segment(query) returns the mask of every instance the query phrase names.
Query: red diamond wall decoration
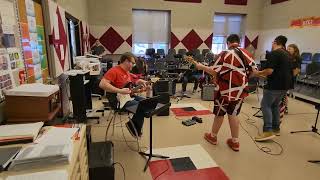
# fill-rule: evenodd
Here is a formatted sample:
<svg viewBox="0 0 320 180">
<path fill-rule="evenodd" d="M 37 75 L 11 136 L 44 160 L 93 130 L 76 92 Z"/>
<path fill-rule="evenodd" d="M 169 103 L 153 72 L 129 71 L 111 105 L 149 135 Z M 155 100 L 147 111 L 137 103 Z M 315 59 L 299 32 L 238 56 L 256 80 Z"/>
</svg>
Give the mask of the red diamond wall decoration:
<svg viewBox="0 0 320 180">
<path fill-rule="evenodd" d="M 97 38 L 95 38 L 90 32 L 89 35 L 89 39 L 90 47 L 92 47 L 95 42 L 96 42 Z"/>
<path fill-rule="evenodd" d="M 289 0 L 271 0 L 271 4 L 275 4 L 287 1 Z"/>
<path fill-rule="evenodd" d="M 213 32 L 204 42 L 207 46 L 210 50 L 212 48 L 213 34 Z"/>
<path fill-rule="evenodd" d="M 59 35 L 60 39 L 56 39 L 55 34 L 55 30 L 53 27 L 52 34 L 51 38 L 52 37 L 51 41 L 53 45 L 57 55 L 62 69 L 64 70 L 65 59 L 67 48 L 67 37 L 64 26 L 59 9 L 57 6 L 56 13 L 58 20 L 58 27 Z M 64 55 L 62 58 L 62 50 Z M 61 45 L 62 47 L 64 49 L 61 49 Z"/>
<path fill-rule="evenodd" d="M 247 5 L 247 0 L 225 0 L 225 4 L 236 5 Z"/>
<path fill-rule="evenodd" d="M 246 48 L 251 45 L 256 49 L 258 48 L 258 40 L 259 36 L 257 36 L 253 41 L 249 41 L 251 40 L 246 36 L 245 37 L 245 48 Z"/>
<path fill-rule="evenodd" d="M 170 48 L 173 49 L 180 43 L 180 41 L 172 31 L 171 33 L 171 37 Z"/>
<path fill-rule="evenodd" d="M 100 40 L 101 44 L 103 44 L 106 49 L 110 51 L 113 54 L 121 45 L 124 41 L 124 40 L 111 26 L 102 36 L 99 40 Z"/>
<path fill-rule="evenodd" d="M 186 48 L 190 51 L 194 49 L 197 49 L 203 42 L 203 41 L 196 32 L 192 29 L 185 37 L 182 41 L 181 41 Z"/>
<path fill-rule="evenodd" d="M 130 35 L 126 40 L 126 41 L 132 48 L 132 35 Z"/>
</svg>

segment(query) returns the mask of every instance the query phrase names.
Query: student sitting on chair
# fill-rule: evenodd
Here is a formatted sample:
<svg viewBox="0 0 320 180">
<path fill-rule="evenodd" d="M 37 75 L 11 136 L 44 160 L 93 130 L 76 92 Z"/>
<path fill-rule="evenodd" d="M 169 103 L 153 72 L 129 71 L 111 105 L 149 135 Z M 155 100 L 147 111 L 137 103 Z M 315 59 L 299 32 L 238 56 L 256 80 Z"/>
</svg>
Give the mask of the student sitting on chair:
<svg viewBox="0 0 320 180">
<path fill-rule="evenodd" d="M 106 72 L 104 76 L 100 82 L 99 87 L 110 93 L 127 95 L 132 94 L 131 88 L 127 88 L 127 85 L 130 84 L 139 85 L 143 87 L 140 91 L 141 92 L 146 90 L 148 86 L 146 85 L 147 81 L 140 79 L 136 79 L 136 76 L 130 73 L 135 63 L 135 56 L 131 53 L 127 52 L 127 53 L 122 54 L 119 65 L 112 68 L 107 72 Z M 137 137 L 137 136 L 141 137 L 142 133 L 142 129 L 144 121 L 144 116 L 143 112 L 138 112 L 132 116 L 132 120 L 131 118 L 132 123 L 128 122 L 125 124 L 128 130 L 132 136 Z M 129 101 L 125 104 L 123 108 L 139 104 L 139 102 L 145 98 L 138 96 L 134 96 L 134 100 Z"/>
<path fill-rule="evenodd" d="M 196 71 L 195 65 L 192 64 L 188 70 L 187 70 L 183 73 L 182 82 L 182 93 L 185 94 L 186 94 L 187 85 L 189 81 L 194 81 L 193 92 L 194 93 L 195 93 L 199 85 L 199 76 Z M 194 57 L 193 56 L 193 54 L 189 52 L 185 55 L 190 56 Z"/>
</svg>

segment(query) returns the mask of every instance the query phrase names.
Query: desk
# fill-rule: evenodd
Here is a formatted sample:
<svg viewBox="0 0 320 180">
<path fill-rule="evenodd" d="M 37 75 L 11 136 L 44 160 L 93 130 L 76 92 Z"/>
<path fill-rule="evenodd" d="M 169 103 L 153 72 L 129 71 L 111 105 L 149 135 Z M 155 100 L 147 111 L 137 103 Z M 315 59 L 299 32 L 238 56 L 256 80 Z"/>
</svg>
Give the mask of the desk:
<svg viewBox="0 0 320 180">
<path fill-rule="evenodd" d="M 4 179 L 11 175 L 20 175 L 32 173 L 48 171 L 57 170 L 66 170 L 68 173 L 68 179 L 71 180 L 89 180 L 88 161 L 87 145 L 86 140 L 86 126 L 82 124 L 79 134 L 80 139 L 78 140 L 74 140 L 73 143 L 73 149 L 71 161 L 69 164 L 65 165 L 54 165 L 40 168 L 36 168 L 22 171 L 5 171 L 1 173 L 0 174 L 0 179 Z M 9 147 L 7 146 L 1 146 L 0 148 L 5 147 Z M 20 146 L 18 145 L 9 145 L 12 146 Z M 19 145 L 22 146 L 27 146 L 25 145 Z"/>
</svg>

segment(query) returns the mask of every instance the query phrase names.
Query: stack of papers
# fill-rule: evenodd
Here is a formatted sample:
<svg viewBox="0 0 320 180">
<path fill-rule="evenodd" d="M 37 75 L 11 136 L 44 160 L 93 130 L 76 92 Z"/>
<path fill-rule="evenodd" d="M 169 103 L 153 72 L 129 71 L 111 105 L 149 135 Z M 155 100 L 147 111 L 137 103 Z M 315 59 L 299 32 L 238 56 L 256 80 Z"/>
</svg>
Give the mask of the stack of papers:
<svg viewBox="0 0 320 180">
<path fill-rule="evenodd" d="M 68 175 L 67 171 L 63 170 L 57 170 L 55 171 L 49 171 L 33 173 L 20 175 L 16 175 L 7 177 L 6 180 L 68 180 Z"/>
<path fill-rule="evenodd" d="M 20 151 L 21 147 L 8 147 L 6 148 L 0 148 L 0 172 L 6 169 L 6 168 L 12 160 L 18 153 Z"/>
<path fill-rule="evenodd" d="M 42 122 L 38 122 L 36 123 L 21 124 L 11 125 L 4 125 L 0 126 L 0 145 L 14 144 L 21 143 L 26 143 L 33 142 L 36 138 L 38 135 L 38 134 L 44 123 Z"/>
<path fill-rule="evenodd" d="M 38 139 L 35 141 L 36 145 L 31 145 L 22 149 L 17 156 L 13 161 L 9 169 L 9 170 L 13 170 L 17 171 L 31 168 L 47 166 L 47 165 L 66 164 L 70 162 L 71 160 L 73 149 L 73 143 L 72 139 L 74 135 L 79 129 L 77 128 L 61 128 L 53 127 L 50 129 Z"/>
</svg>

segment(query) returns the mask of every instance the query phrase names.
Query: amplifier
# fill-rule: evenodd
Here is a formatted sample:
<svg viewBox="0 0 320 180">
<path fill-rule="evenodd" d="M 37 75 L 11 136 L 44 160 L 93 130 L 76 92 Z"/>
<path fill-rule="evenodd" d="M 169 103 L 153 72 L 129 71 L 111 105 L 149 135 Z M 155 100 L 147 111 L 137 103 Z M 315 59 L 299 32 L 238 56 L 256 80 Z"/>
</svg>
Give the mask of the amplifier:
<svg viewBox="0 0 320 180">
<path fill-rule="evenodd" d="M 176 94 L 176 81 L 173 79 L 169 79 L 169 83 L 168 81 L 169 85 L 168 83 L 169 87 L 169 90 L 168 91 L 170 96 L 172 96 Z"/>
<path fill-rule="evenodd" d="M 159 102 L 159 103 L 166 104 L 170 102 L 170 98 L 169 93 L 167 93 L 163 92 L 165 93 L 161 93 L 157 94 L 160 95 Z M 157 114 L 159 116 L 169 116 L 170 112 L 170 107 L 167 108 L 167 109 Z"/>
<path fill-rule="evenodd" d="M 168 93 L 169 89 L 169 81 L 167 80 L 161 80 L 157 81 L 155 84 L 154 82 L 153 89 L 153 95 L 155 96 L 159 94 L 160 93 Z"/>
<path fill-rule="evenodd" d="M 204 84 L 201 92 L 201 99 L 207 101 L 213 101 L 214 99 L 214 93 L 215 85 L 211 84 Z"/>
<path fill-rule="evenodd" d="M 106 179 L 110 180 L 114 180 L 115 178 L 114 160 L 113 149 L 113 144 L 110 140 L 106 142 L 99 142 L 91 143 L 89 147 L 88 162 L 89 160 L 89 179 L 92 180 L 106 180 Z"/>
</svg>

